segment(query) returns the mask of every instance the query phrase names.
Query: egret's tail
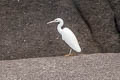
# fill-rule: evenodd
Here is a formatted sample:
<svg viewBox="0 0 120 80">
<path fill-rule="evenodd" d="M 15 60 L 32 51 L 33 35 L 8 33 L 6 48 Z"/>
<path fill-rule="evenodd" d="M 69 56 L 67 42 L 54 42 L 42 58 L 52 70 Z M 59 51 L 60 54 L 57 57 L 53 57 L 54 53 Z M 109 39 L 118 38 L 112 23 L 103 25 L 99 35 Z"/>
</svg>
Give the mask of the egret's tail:
<svg viewBox="0 0 120 80">
<path fill-rule="evenodd" d="M 77 52 L 81 52 L 81 48 L 80 47 L 75 50 Z"/>
</svg>

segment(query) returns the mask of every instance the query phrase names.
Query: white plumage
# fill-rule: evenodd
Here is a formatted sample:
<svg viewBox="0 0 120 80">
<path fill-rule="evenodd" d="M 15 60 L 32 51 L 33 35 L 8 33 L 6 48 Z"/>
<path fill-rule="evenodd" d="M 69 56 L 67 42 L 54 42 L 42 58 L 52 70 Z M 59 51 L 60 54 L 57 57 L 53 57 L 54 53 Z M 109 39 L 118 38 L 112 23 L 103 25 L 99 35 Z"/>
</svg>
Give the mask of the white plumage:
<svg viewBox="0 0 120 80">
<path fill-rule="evenodd" d="M 71 48 L 77 52 L 81 52 L 81 48 L 80 47 L 77 39 L 73 32 L 68 28 L 63 28 L 63 32 L 62 30 L 63 34 L 62 32 L 62 38 Z"/>
<path fill-rule="evenodd" d="M 64 23 L 62 19 L 60 18 L 56 18 L 56 19 L 47 23 L 47 24 L 55 22 L 58 22 L 59 23 L 57 27 L 58 32 L 61 34 L 62 38 L 62 40 L 64 40 L 71 48 L 77 52 L 81 52 L 81 48 L 80 47 L 77 39 L 73 32 L 68 28 L 66 28 L 66 27 L 62 29 L 62 27 Z M 71 53 L 71 49 L 70 51 L 68 57 Z"/>
</svg>

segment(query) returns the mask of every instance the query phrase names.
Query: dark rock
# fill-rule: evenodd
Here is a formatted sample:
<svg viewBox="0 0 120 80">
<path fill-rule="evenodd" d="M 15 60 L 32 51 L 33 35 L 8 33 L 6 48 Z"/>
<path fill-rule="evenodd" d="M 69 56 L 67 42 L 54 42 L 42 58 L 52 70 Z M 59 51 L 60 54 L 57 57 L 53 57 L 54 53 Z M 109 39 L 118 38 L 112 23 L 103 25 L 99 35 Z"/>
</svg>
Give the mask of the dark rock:
<svg viewBox="0 0 120 80">
<path fill-rule="evenodd" d="M 60 56 L 68 53 L 70 48 L 61 40 L 61 37 L 58 32 L 56 28 L 57 24 L 53 24 L 49 25 L 46 24 L 47 22 L 56 18 L 59 17 L 63 18 L 65 22 L 65 26 L 70 28 L 75 34 L 79 40 L 82 51 L 81 53 L 87 53 L 108 52 L 118 52 L 120 51 L 119 46 L 120 48 L 118 41 L 118 34 L 115 28 L 115 25 L 113 19 L 113 13 L 107 2 L 103 0 L 99 2 L 95 1 L 83 0 L 78 1 L 76 0 L 28 0 L 20 0 L 19 2 L 16 0 L 10 0 L 12 1 L 6 0 L 0 0 L 0 60 L 7 59 L 15 59 L 35 57 L 52 56 Z M 59 36 L 59 37 L 58 41 L 56 38 Z M 82 13 L 79 12 L 80 9 Z"/>
<path fill-rule="evenodd" d="M 90 29 L 93 36 L 93 38 L 102 48 L 102 52 L 120 52 L 119 46 L 120 47 L 119 39 L 119 35 L 116 29 L 116 28 L 114 20 L 114 13 L 111 8 L 109 2 L 106 0 L 91 0 L 93 1 L 89 0 L 73 0 L 73 1 L 76 5 L 78 9 L 82 15 L 88 25 L 88 26 Z"/>
<path fill-rule="evenodd" d="M 56 18 L 59 17 L 63 18 L 65 22 L 65 26 L 71 28 L 78 38 L 80 42 L 80 44 L 83 50 L 81 51 L 88 53 L 98 52 L 100 51 L 97 47 L 96 43 L 93 41 L 89 30 L 84 22 L 79 15 L 79 14 L 73 5 L 73 3 L 68 1 L 60 0 L 62 1 L 46 0 L 47 1 L 43 0 L 37 1 L 38 0 L 32 1 L 34 0 L 28 0 L 17 2 L 17 0 L 11 1 L 6 1 L 0 1 L 0 14 L 1 18 L 0 27 L 0 51 L 0 59 L 11 59 L 26 58 L 31 57 L 50 56 L 58 56 L 63 55 L 69 52 L 69 47 L 60 39 L 58 40 L 56 40 L 56 37 L 60 36 L 61 39 L 61 36 L 58 33 L 56 29 L 57 24 L 49 25 L 46 24 L 47 22 Z"/>
<path fill-rule="evenodd" d="M 108 0 L 110 4 L 110 6 L 114 13 L 115 23 L 116 23 L 116 27 L 119 33 L 120 33 L 120 0 Z"/>
</svg>

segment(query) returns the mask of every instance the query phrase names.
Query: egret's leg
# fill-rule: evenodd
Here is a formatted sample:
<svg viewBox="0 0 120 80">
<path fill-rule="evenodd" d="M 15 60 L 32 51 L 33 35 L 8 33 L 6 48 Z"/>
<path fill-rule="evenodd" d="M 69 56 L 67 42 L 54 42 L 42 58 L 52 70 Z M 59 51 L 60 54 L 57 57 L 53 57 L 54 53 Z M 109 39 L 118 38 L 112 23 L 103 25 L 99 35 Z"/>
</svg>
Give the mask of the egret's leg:
<svg viewBox="0 0 120 80">
<path fill-rule="evenodd" d="M 64 55 L 67 56 L 73 56 L 75 55 L 71 53 L 72 51 L 72 49 L 70 49 L 69 54 Z"/>
<path fill-rule="evenodd" d="M 71 55 L 72 49 L 70 49 L 69 54 L 70 55 Z"/>
</svg>

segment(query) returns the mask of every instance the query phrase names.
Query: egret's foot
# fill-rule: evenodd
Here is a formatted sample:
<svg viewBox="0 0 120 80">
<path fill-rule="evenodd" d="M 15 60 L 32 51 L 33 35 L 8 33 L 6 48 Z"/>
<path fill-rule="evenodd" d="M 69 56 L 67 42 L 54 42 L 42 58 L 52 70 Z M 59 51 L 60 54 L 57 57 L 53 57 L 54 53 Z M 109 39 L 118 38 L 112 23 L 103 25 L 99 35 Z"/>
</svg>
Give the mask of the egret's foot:
<svg viewBox="0 0 120 80">
<path fill-rule="evenodd" d="M 72 53 L 70 54 L 63 55 L 66 56 L 76 56 L 76 54 Z"/>
</svg>

